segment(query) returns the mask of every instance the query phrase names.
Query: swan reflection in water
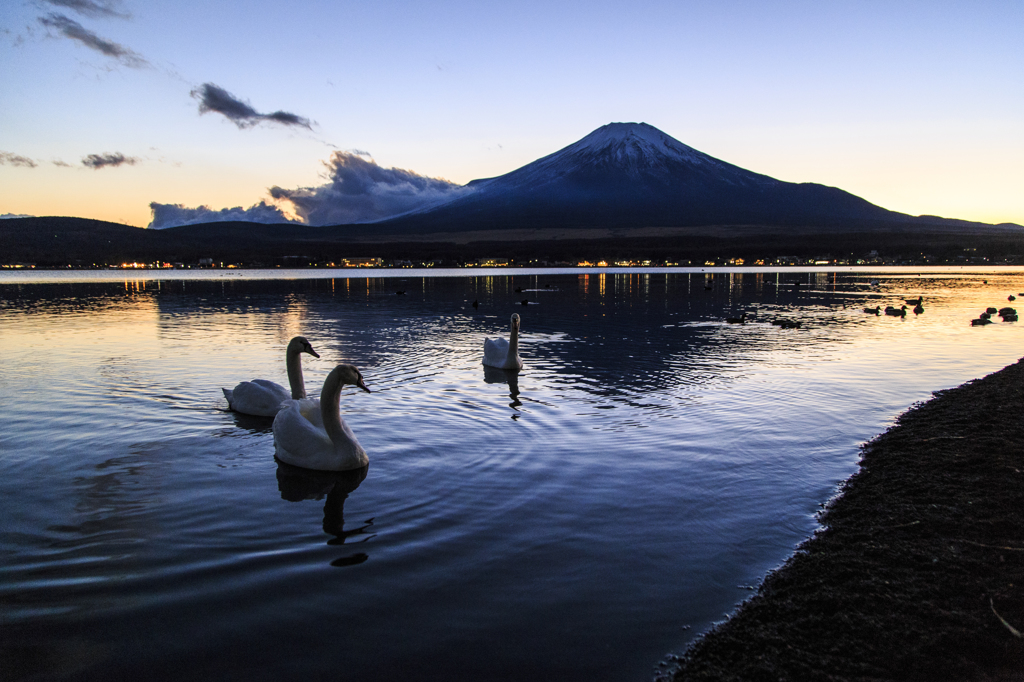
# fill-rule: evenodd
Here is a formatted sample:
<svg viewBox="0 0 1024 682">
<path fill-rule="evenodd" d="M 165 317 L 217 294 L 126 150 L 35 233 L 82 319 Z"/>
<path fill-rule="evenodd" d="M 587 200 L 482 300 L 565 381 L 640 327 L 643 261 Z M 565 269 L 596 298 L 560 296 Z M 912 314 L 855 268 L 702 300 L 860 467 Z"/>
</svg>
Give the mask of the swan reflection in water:
<svg viewBox="0 0 1024 682">
<path fill-rule="evenodd" d="M 520 394 L 518 381 L 519 369 L 504 369 L 483 365 L 484 373 L 484 381 L 489 384 L 504 383 L 508 384 L 510 392 L 509 396 L 513 401 L 509 406 L 517 411 L 522 404 L 518 397 Z"/>
<path fill-rule="evenodd" d="M 268 434 L 272 432 L 273 417 L 268 417 L 251 415 L 240 412 L 231 411 L 235 426 L 240 429 L 246 430 L 254 434 Z"/>
<path fill-rule="evenodd" d="M 278 461 L 277 480 L 282 499 L 293 502 L 325 499 L 324 506 L 323 531 L 333 537 L 326 542 L 333 546 L 344 545 L 352 536 L 363 535 L 367 536 L 348 544 L 356 544 L 368 541 L 374 534 L 366 535 L 366 529 L 373 525 L 373 518 L 366 520 L 363 525 L 348 529 L 344 529 L 344 503 L 350 493 L 358 487 L 367 475 L 368 465 L 359 469 L 343 471 L 319 471 L 306 469 Z M 331 566 L 346 566 L 364 563 L 369 557 L 362 551 L 333 560 Z"/>
</svg>

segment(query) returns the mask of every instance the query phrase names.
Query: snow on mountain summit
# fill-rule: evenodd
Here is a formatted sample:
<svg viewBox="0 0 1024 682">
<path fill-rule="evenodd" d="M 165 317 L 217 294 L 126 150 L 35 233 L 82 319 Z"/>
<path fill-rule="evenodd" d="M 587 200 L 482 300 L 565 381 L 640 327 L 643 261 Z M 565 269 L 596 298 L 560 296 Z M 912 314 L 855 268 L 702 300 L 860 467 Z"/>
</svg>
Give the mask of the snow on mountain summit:
<svg viewBox="0 0 1024 682">
<path fill-rule="evenodd" d="M 559 153 L 575 154 L 585 152 L 606 154 L 620 163 L 632 160 L 651 159 L 663 156 L 691 163 L 705 163 L 713 159 L 676 140 L 653 126 L 642 123 L 610 123 L 599 128 Z"/>
<path fill-rule="evenodd" d="M 573 144 L 498 178 L 480 182 L 480 190 L 486 184 L 502 185 L 507 189 L 511 187 L 530 187 L 535 189 L 571 176 L 603 174 L 608 181 L 636 182 L 665 181 L 670 177 L 689 176 L 715 177 L 724 182 L 749 186 L 771 184 L 777 181 L 769 177 L 748 171 L 719 160 L 686 145 L 649 124 L 630 122 L 617 122 L 604 125 Z"/>
</svg>

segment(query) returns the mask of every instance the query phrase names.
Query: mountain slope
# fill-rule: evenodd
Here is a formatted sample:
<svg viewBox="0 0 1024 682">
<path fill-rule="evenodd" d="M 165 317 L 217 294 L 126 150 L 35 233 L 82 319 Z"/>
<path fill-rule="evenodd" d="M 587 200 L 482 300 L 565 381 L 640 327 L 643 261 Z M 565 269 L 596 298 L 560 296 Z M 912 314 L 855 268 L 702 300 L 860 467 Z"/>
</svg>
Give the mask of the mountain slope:
<svg viewBox="0 0 1024 682">
<path fill-rule="evenodd" d="M 470 182 L 471 191 L 445 204 L 377 223 L 378 229 L 396 232 L 462 231 L 520 228 L 623 228 L 653 226 L 674 227 L 704 225 L 816 225 L 828 227 L 911 220 L 909 216 L 889 211 L 841 190 L 812 183 L 788 183 L 737 167 L 699 152 L 646 123 L 611 123 L 557 152 L 500 177 Z"/>
</svg>

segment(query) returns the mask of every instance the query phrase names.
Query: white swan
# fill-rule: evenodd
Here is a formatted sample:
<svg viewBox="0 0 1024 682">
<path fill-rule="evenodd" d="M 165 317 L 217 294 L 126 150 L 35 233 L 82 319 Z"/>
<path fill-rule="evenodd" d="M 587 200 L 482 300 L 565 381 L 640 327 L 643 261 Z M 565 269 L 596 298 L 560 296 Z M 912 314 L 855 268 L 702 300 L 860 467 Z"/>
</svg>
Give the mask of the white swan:
<svg viewBox="0 0 1024 682">
<path fill-rule="evenodd" d="M 250 382 L 241 382 L 232 390 L 222 389 L 231 410 L 251 415 L 272 417 L 277 414 L 282 402 L 289 399 L 301 399 L 306 397 L 300 355 L 303 351 L 317 358 L 321 357 L 313 349 L 310 343 L 303 336 L 296 336 L 289 342 L 286 352 L 286 366 L 291 392 L 275 382 L 261 379 L 256 379 Z"/>
<path fill-rule="evenodd" d="M 338 365 L 330 373 L 324 383 L 319 399 L 286 400 L 277 414 L 273 423 L 275 455 L 280 461 L 307 469 L 330 471 L 343 471 L 361 468 L 368 465 L 368 456 L 340 415 L 340 396 L 343 385 L 350 384 L 369 392 L 359 371 L 353 365 Z"/>
<path fill-rule="evenodd" d="M 524 366 L 518 354 L 518 336 L 520 324 L 520 316 L 514 313 L 511 317 L 511 326 L 510 339 L 500 338 L 484 338 L 484 352 L 483 365 L 504 369 L 520 369 Z"/>
</svg>

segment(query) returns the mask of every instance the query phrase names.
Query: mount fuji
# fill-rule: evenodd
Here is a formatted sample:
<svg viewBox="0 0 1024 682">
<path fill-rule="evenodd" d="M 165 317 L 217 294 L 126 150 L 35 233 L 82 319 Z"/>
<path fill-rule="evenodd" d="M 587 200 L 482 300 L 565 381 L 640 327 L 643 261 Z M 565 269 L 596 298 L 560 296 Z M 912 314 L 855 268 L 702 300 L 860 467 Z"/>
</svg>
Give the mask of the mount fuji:
<svg viewBox="0 0 1024 682">
<path fill-rule="evenodd" d="M 740 168 L 693 149 L 647 123 L 610 123 L 563 149 L 502 176 L 469 182 L 465 191 L 451 201 L 374 223 L 375 230 L 393 233 L 423 233 L 558 228 L 607 228 L 721 226 L 725 225 L 832 228 L 866 228 L 874 224 L 916 221 L 911 216 L 889 211 L 842 190 L 818 184 L 785 182 Z"/>
</svg>

